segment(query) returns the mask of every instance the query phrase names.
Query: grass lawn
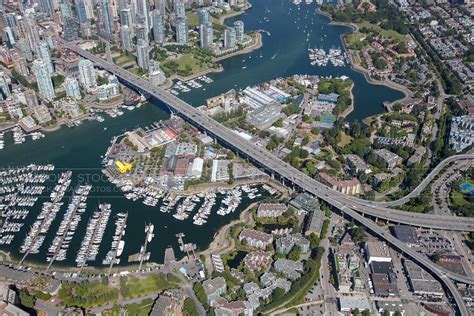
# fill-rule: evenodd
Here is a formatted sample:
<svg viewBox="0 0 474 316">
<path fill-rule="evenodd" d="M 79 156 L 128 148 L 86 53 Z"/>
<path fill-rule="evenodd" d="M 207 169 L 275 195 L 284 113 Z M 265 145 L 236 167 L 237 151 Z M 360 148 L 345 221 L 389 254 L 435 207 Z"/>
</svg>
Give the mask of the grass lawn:
<svg viewBox="0 0 474 316">
<path fill-rule="evenodd" d="M 349 48 L 353 48 L 354 46 L 359 44 L 366 36 L 367 35 L 362 33 L 356 32 L 358 33 L 350 33 L 346 35 L 346 37 Z M 366 46 L 368 45 L 363 45 Z"/>
<path fill-rule="evenodd" d="M 464 194 L 460 192 L 456 191 L 454 192 L 452 192 L 451 197 L 452 202 L 454 205 L 461 206 L 469 205 L 470 203 L 464 198 Z"/>
<path fill-rule="evenodd" d="M 194 28 L 198 26 L 199 24 L 199 18 L 197 13 L 189 12 L 186 13 L 186 14 L 188 26 L 190 28 Z M 219 23 L 219 20 L 213 17 L 213 19 L 212 17 L 213 23 Z"/>
<path fill-rule="evenodd" d="M 150 275 L 144 278 L 130 277 L 121 279 L 121 291 L 123 296 L 127 298 L 140 296 L 146 294 L 154 292 L 160 291 L 178 286 L 179 284 L 174 281 L 168 280 L 165 274 L 161 273 L 154 275 Z"/>
<path fill-rule="evenodd" d="M 190 53 L 184 55 L 176 61 L 179 65 L 179 68 L 185 69 L 186 65 L 190 65 L 193 73 L 196 73 L 205 69 L 205 65 L 200 66 L 200 61 L 196 59 L 192 53 Z"/>
<path fill-rule="evenodd" d="M 133 56 L 121 55 L 120 57 L 114 58 L 114 62 L 119 66 L 123 66 L 129 64 L 129 63 L 133 63 L 135 62 L 135 58 Z"/>
<path fill-rule="evenodd" d="M 147 299 L 145 300 L 144 300 L 140 303 L 126 305 L 125 307 L 128 311 L 128 315 L 133 316 L 148 316 L 150 312 L 153 305 L 153 300 L 151 299 Z"/>
<path fill-rule="evenodd" d="M 384 37 L 390 38 L 398 42 L 406 41 L 407 40 L 405 36 L 395 31 L 391 30 L 386 30 L 382 29 L 379 25 L 373 24 L 367 21 L 363 21 L 365 22 L 357 23 L 358 28 L 362 28 L 364 27 L 372 30 L 376 32 L 380 32 Z"/>
<path fill-rule="evenodd" d="M 351 137 L 343 132 L 341 132 L 341 139 L 339 143 L 336 145 L 339 147 L 344 147 L 350 143 L 352 139 Z"/>
</svg>

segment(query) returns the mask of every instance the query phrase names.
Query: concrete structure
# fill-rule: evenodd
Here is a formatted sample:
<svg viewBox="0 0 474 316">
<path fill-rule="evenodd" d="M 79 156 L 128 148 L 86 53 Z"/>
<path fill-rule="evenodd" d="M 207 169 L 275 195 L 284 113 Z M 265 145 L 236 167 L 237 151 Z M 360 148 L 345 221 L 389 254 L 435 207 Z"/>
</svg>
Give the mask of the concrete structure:
<svg viewBox="0 0 474 316">
<path fill-rule="evenodd" d="M 238 238 L 241 243 L 244 242 L 248 245 L 252 247 L 263 249 L 264 249 L 273 242 L 273 236 L 270 234 L 265 233 L 254 230 L 247 229 L 243 229 L 240 233 Z"/>
<path fill-rule="evenodd" d="M 174 109 L 184 117 L 190 120 L 193 124 L 209 133 L 224 144 L 238 150 L 241 155 L 247 157 L 268 172 L 278 176 L 283 181 L 305 190 L 319 197 L 359 223 L 372 231 L 372 233 L 386 241 L 410 258 L 441 276 L 442 281 L 452 295 L 461 313 L 468 314 L 467 309 L 463 300 L 453 282 L 448 278 L 474 285 L 474 279 L 454 273 L 440 267 L 412 250 L 394 237 L 384 231 L 370 219 L 361 215 L 361 213 L 385 219 L 396 222 L 435 228 L 466 231 L 474 231 L 474 221 L 466 218 L 462 223 L 450 216 L 443 216 L 428 214 L 418 214 L 414 216 L 405 212 L 388 208 L 366 201 L 346 197 L 342 194 L 334 191 L 305 175 L 300 171 L 283 162 L 269 153 L 262 147 L 244 140 L 195 108 L 164 90 L 153 86 L 146 81 L 117 66 L 110 64 L 96 56 L 68 43 L 62 43 L 68 48 L 93 61 L 110 72 L 115 74 L 132 86 L 148 92 L 151 96 L 155 97 Z"/>
<path fill-rule="evenodd" d="M 402 163 L 402 158 L 396 154 L 386 149 L 379 149 L 374 151 L 374 153 L 377 157 L 378 160 L 383 163 L 386 167 L 390 169 L 394 168 Z"/>
<path fill-rule="evenodd" d="M 264 130 L 268 128 L 274 124 L 277 120 L 283 116 L 281 113 L 281 109 L 275 105 L 266 105 L 268 106 L 263 106 L 247 114 L 246 121 L 249 124 L 259 129 L 260 130 Z"/>
<path fill-rule="evenodd" d="M 296 280 L 300 277 L 303 270 L 303 263 L 299 261 L 295 261 L 286 259 L 279 259 L 275 261 L 274 266 L 276 271 L 283 274 L 288 278 L 292 280 Z"/>
<path fill-rule="evenodd" d="M 328 186 L 334 190 L 336 190 L 344 194 L 351 195 L 361 194 L 362 190 L 361 185 L 357 178 L 353 178 L 350 180 L 336 180 L 332 178 L 329 174 L 323 172 L 319 174 L 322 183 L 323 183 Z"/>
<path fill-rule="evenodd" d="M 235 28 L 231 27 L 228 27 L 224 32 L 224 48 L 227 49 L 231 49 L 235 47 L 236 47 L 237 41 L 236 36 L 236 32 Z"/>
<path fill-rule="evenodd" d="M 392 260 L 391 256 L 390 255 L 389 250 L 386 244 L 380 241 L 370 241 L 365 243 L 364 248 L 367 262 L 369 264 L 373 262 L 391 262 Z"/>
<path fill-rule="evenodd" d="M 165 42 L 166 34 L 166 30 L 163 15 L 160 11 L 156 10 L 153 13 L 153 37 L 155 42 L 159 44 L 163 44 Z"/>
<path fill-rule="evenodd" d="M 188 30 L 187 21 L 186 17 L 181 17 L 175 20 L 175 26 L 176 42 L 179 44 L 187 44 L 188 40 Z"/>
<path fill-rule="evenodd" d="M 200 38 L 200 46 L 203 48 L 209 48 L 213 43 L 213 27 L 211 22 L 207 22 L 209 23 L 200 24 L 199 30 Z"/>
<path fill-rule="evenodd" d="M 67 95 L 68 96 L 76 100 L 80 100 L 82 97 L 81 93 L 77 79 L 71 77 L 67 77 L 64 82 L 63 84 Z"/>
<path fill-rule="evenodd" d="M 224 278 L 222 277 L 215 277 L 217 278 L 210 279 L 203 282 L 203 287 L 208 299 L 208 301 L 207 301 L 209 305 L 213 306 L 213 304 L 220 296 L 226 292 L 226 282 Z"/>
<path fill-rule="evenodd" d="M 236 33 L 236 38 L 237 42 L 243 42 L 245 33 L 244 28 L 244 22 L 243 22 L 239 20 L 237 21 L 235 21 L 233 25 L 234 28 Z"/>
<path fill-rule="evenodd" d="M 148 42 L 140 38 L 137 42 L 137 61 L 138 67 L 142 69 L 143 70 L 148 71 L 149 67 L 150 67 L 149 50 Z"/>
<path fill-rule="evenodd" d="M 51 60 L 51 58 L 49 50 L 49 46 L 47 42 L 43 41 L 41 41 L 38 48 L 38 53 L 39 58 L 43 60 L 44 64 L 45 63 L 50 74 L 51 75 L 52 75 L 54 71 L 53 64 Z"/>
<path fill-rule="evenodd" d="M 83 87 L 89 92 L 95 91 L 97 87 L 96 72 L 93 63 L 89 60 L 85 59 L 81 59 L 78 64 L 79 70 L 79 80 Z"/>
<path fill-rule="evenodd" d="M 33 63 L 32 69 L 37 81 L 39 93 L 42 97 L 50 101 L 51 101 L 56 97 L 55 91 L 51 77 L 51 74 L 47 64 L 41 59 L 36 59 Z"/>
<path fill-rule="evenodd" d="M 285 204 L 277 203 L 261 203 L 258 208 L 256 216 L 259 218 L 271 217 L 272 218 L 278 217 L 282 215 L 286 212 L 288 208 Z"/>
</svg>

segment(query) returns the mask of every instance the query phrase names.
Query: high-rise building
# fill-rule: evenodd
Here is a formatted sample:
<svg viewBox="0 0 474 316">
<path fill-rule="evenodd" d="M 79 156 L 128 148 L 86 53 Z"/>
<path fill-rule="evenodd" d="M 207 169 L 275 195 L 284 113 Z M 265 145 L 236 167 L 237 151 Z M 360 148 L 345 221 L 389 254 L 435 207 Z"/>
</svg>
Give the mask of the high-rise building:
<svg viewBox="0 0 474 316">
<path fill-rule="evenodd" d="M 146 28 L 144 24 L 137 24 L 135 28 L 135 30 L 137 41 L 140 39 L 144 40 L 144 41 L 148 42 L 149 38 L 149 35 Z"/>
<path fill-rule="evenodd" d="M 86 5 L 85 0 L 77 0 L 76 3 L 76 7 L 78 19 L 81 24 L 87 21 L 88 18 Z"/>
<path fill-rule="evenodd" d="M 132 27 L 132 18 L 131 9 L 129 8 L 125 8 L 120 10 L 120 22 L 121 26 L 125 26 Z"/>
<path fill-rule="evenodd" d="M 165 38 L 166 34 L 165 29 L 164 17 L 159 10 L 154 10 L 153 15 L 153 33 L 154 41 L 157 43 L 161 44 L 165 42 Z"/>
<path fill-rule="evenodd" d="M 133 48 L 133 44 L 132 37 L 133 39 L 132 32 L 132 31 L 130 27 L 126 25 L 125 25 L 121 27 L 121 41 L 122 47 L 124 50 L 131 51 Z"/>
<path fill-rule="evenodd" d="M 244 39 L 244 24 L 242 21 L 238 20 L 239 21 L 235 21 L 233 25 L 236 33 L 236 38 L 237 42 L 242 42 Z"/>
<path fill-rule="evenodd" d="M 149 9 L 148 0 L 137 0 L 137 15 L 138 23 L 140 23 L 144 25 L 147 35 L 149 32 L 150 27 L 149 16 Z"/>
<path fill-rule="evenodd" d="M 109 1 L 107 0 L 100 0 L 99 5 L 99 23 L 98 27 L 99 29 L 99 33 L 105 37 L 109 38 L 113 38 L 113 35 L 115 31 L 114 19 L 113 15 L 112 8 Z"/>
<path fill-rule="evenodd" d="M 32 111 L 39 105 L 38 102 L 38 100 L 35 92 L 33 91 L 35 90 L 26 90 L 24 93 L 26 104 L 29 110 Z"/>
<path fill-rule="evenodd" d="M 142 70 L 146 70 L 148 71 L 150 63 L 149 54 L 149 47 L 147 41 L 143 40 L 144 39 L 139 39 L 137 42 L 137 47 L 136 45 L 137 51 L 137 59 L 138 67 L 142 69 Z"/>
<path fill-rule="evenodd" d="M 211 22 L 206 22 L 208 23 L 201 24 L 200 27 L 200 44 L 202 48 L 208 48 L 213 42 L 213 27 Z"/>
<path fill-rule="evenodd" d="M 65 17 L 63 23 L 63 38 L 67 41 L 74 41 L 78 39 L 78 27 L 76 19 L 72 16 L 68 16 L 70 17 Z"/>
<path fill-rule="evenodd" d="M 39 92 L 42 97 L 50 101 L 54 99 L 56 95 L 51 77 L 51 74 L 47 64 L 41 59 L 34 60 L 32 68 L 37 82 Z"/>
<path fill-rule="evenodd" d="M 177 18 L 175 22 L 175 24 L 176 42 L 180 44 L 187 44 L 188 38 L 188 32 L 187 21 L 186 17 L 181 17 L 183 18 Z"/>
<path fill-rule="evenodd" d="M 3 36 L 5 40 L 8 47 L 11 48 L 13 47 L 16 41 L 15 42 L 15 37 L 11 28 L 9 27 L 5 27 L 3 30 Z"/>
<path fill-rule="evenodd" d="M 40 11 L 47 15 L 47 16 L 52 17 L 54 13 L 54 9 L 53 5 L 52 0 L 39 0 L 37 1 Z"/>
<path fill-rule="evenodd" d="M 29 45 L 27 41 L 24 39 L 20 38 L 17 42 L 16 44 L 17 48 L 21 51 L 23 55 L 27 60 L 31 60 L 33 59 L 33 55 Z"/>
<path fill-rule="evenodd" d="M 0 92 L 5 98 L 9 98 L 11 95 L 11 91 L 9 85 L 11 82 L 11 81 L 10 77 L 3 72 L 0 72 Z"/>
<path fill-rule="evenodd" d="M 44 41 L 41 41 L 38 48 L 38 55 L 41 60 L 46 64 L 50 75 L 53 74 L 54 70 L 50 55 L 49 48 L 48 44 Z"/>
<path fill-rule="evenodd" d="M 212 22 L 212 19 L 208 10 L 206 9 L 200 9 L 198 12 L 199 23 L 200 25 Z"/>
<path fill-rule="evenodd" d="M 167 17 L 166 16 L 167 0 L 155 0 L 155 9 L 160 11 L 160 12 L 163 17 Z"/>
<path fill-rule="evenodd" d="M 158 86 L 164 84 L 166 81 L 166 76 L 165 76 L 163 71 L 161 70 L 158 62 L 154 60 L 151 60 L 150 63 L 149 77 L 149 81 L 153 84 Z"/>
<path fill-rule="evenodd" d="M 83 87 L 88 91 L 93 91 L 97 88 L 96 73 L 93 63 L 91 61 L 86 59 L 81 59 L 78 64 L 79 70 L 79 80 Z"/>
<path fill-rule="evenodd" d="M 24 13 L 23 20 L 24 26 L 27 40 L 31 50 L 37 53 L 37 49 L 39 45 L 40 39 L 38 31 L 34 13 L 34 9 L 33 12 L 29 11 Z"/>
<path fill-rule="evenodd" d="M 92 29 L 91 22 L 88 20 L 86 20 L 86 22 L 80 24 L 80 32 L 82 36 L 88 37 L 92 35 Z"/>
<path fill-rule="evenodd" d="M 183 0 L 173 0 L 173 7 L 174 13 L 177 18 L 182 18 L 186 16 L 185 9 L 185 5 Z"/>
<path fill-rule="evenodd" d="M 65 2 L 60 4 L 60 11 L 63 18 L 64 19 L 70 17 L 72 17 L 71 6 L 71 4 L 67 1 Z"/>
<path fill-rule="evenodd" d="M 130 5 L 132 20 L 133 23 L 137 23 L 137 15 L 138 7 L 137 0 L 130 0 Z"/>
<path fill-rule="evenodd" d="M 12 60 L 14 60 L 14 65 L 15 71 L 24 76 L 29 76 L 30 72 L 29 71 L 28 65 L 25 58 L 18 52 L 16 51 L 12 53 Z"/>
<path fill-rule="evenodd" d="M 230 27 L 226 29 L 224 33 L 224 48 L 226 49 L 230 49 L 235 47 L 236 45 L 236 32 L 234 28 L 232 27 Z"/>
<path fill-rule="evenodd" d="M 78 81 L 75 78 L 71 77 L 67 77 L 64 82 L 63 85 L 66 92 L 67 96 L 76 99 L 74 100 L 79 100 L 82 98 Z"/>
</svg>

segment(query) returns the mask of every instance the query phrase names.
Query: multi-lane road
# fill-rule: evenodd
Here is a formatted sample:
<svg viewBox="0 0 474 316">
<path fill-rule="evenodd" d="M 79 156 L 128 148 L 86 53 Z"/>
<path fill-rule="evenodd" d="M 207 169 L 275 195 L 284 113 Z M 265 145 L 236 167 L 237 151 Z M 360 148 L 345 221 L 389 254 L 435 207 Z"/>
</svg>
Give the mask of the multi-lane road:
<svg viewBox="0 0 474 316">
<path fill-rule="evenodd" d="M 306 191 L 322 199 L 353 219 L 437 276 L 442 283 L 449 289 L 458 307 L 461 314 L 467 313 L 467 309 L 462 298 L 451 279 L 468 284 L 474 284 L 474 279 L 445 270 L 414 251 L 371 220 L 361 214 L 383 219 L 396 223 L 401 223 L 418 226 L 461 231 L 474 231 L 474 220 L 465 218 L 461 221 L 455 217 L 423 214 L 413 214 L 380 206 L 374 203 L 350 197 L 334 190 L 307 176 L 303 173 L 270 153 L 265 149 L 245 140 L 238 135 L 179 98 L 122 68 L 108 62 L 72 44 L 64 43 L 63 46 L 94 62 L 98 66 L 108 71 L 127 83 L 159 100 L 196 126 L 251 160 L 266 171 L 280 177 L 287 183 Z"/>
<path fill-rule="evenodd" d="M 405 196 L 397 200 L 384 202 L 380 202 L 374 203 L 381 206 L 392 206 L 401 205 L 407 203 L 412 198 L 417 196 L 421 194 L 421 193 L 426 187 L 445 167 L 454 162 L 466 160 L 470 161 L 472 167 L 474 164 L 474 154 L 470 153 L 465 154 L 455 155 L 447 158 L 439 163 L 422 181 L 415 189 Z"/>
</svg>

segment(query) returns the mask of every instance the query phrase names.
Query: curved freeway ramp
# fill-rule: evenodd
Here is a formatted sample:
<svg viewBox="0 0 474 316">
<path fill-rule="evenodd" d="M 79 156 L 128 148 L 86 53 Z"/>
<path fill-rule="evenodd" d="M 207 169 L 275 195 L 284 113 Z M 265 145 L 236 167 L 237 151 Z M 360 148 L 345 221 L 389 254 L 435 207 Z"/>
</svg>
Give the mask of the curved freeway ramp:
<svg viewBox="0 0 474 316">
<path fill-rule="evenodd" d="M 413 260 L 438 277 L 452 295 L 462 315 L 467 315 L 467 309 L 462 298 L 453 283 L 450 279 L 469 284 L 474 284 L 474 279 L 459 275 L 443 269 L 414 251 L 403 243 L 384 230 L 371 220 L 358 213 L 362 213 L 395 222 L 403 221 L 418 226 L 467 231 L 474 231 L 474 220 L 463 218 L 462 222 L 455 218 L 423 214 L 416 214 L 416 218 L 411 214 L 374 205 L 363 200 L 351 198 L 339 192 L 333 190 L 313 179 L 276 157 L 266 150 L 244 139 L 195 108 L 161 88 L 153 85 L 146 80 L 131 73 L 81 49 L 72 43 L 66 43 L 62 45 L 93 62 L 98 66 L 112 73 L 141 91 L 145 92 L 172 108 L 187 120 L 216 138 L 226 145 L 247 157 L 257 165 L 271 174 L 279 176 L 285 182 L 302 189 L 326 201 L 361 224 Z"/>
<path fill-rule="evenodd" d="M 417 187 L 408 194 L 400 199 L 391 201 L 383 202 L 374 202 L 378 205 L 383 206 L 396 206 L 404 204 L 410 201 L 410 199 L 419 196 L 423 191 L 429 183 L 431 183 L 434 179 L 445 167 L 453 162 L 461 160 L 474 160 L 474 154 L 462 154 L 460 155 L 455 155 L 447 158 L 438 164 L 422 181 Z"/>
</svg>

